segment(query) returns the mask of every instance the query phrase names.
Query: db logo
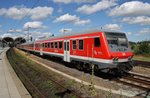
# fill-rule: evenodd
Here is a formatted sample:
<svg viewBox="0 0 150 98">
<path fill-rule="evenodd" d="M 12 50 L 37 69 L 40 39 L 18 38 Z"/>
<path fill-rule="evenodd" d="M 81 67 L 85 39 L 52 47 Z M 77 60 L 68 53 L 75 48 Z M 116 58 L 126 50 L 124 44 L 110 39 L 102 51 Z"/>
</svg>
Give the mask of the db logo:
<svg viewBox="0 0 150 98">
<path fill-rule="evenodd" d="M 125 53 L 122 53 L 123 56 L 125 56 Z"/>
</svg>

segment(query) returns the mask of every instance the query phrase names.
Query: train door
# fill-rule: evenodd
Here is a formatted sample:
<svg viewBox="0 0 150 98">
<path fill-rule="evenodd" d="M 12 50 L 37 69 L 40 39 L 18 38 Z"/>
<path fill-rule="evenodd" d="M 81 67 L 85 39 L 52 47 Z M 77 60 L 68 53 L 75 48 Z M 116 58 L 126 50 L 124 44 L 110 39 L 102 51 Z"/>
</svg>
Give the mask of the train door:
<svg viewBox="0 0 150 98">
<path fill-rule="evenodd" d="M 33 45 L 33 49 L 35 52 L 36 43 L 34 41 Z"/>
<path fill-rule="evenodd" d="M 64 40 L 64 61 L 69 62 L 70 62 L 70 41 L 68 40 Z"/>
<path fill-rule="evenodd" d="M 43 45 L 44 44 L 40 43 L 40 55 L 43 55 Z"/>
</svg>

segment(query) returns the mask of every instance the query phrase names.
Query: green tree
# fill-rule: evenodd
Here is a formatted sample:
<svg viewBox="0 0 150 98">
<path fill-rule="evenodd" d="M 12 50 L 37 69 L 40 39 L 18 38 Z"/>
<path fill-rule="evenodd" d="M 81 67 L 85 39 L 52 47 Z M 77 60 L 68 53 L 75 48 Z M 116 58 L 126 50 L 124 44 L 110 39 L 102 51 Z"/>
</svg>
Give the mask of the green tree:
<svg viewBox="0 0 150 98">
<path fill-rule="evenodd" d="M 133 52 L 136 54 L 140 54 L 139 51 L 139 46 L 138 45 L 134 45 L 133 48 Z"/>
<path fill-rule="evenodd" d="M 140 43 L 139 48 L 139 53 L 142 54 L 150 54 L 150 47 L 149 43 L 143 42 L 144 43 Z"/>
</svg>

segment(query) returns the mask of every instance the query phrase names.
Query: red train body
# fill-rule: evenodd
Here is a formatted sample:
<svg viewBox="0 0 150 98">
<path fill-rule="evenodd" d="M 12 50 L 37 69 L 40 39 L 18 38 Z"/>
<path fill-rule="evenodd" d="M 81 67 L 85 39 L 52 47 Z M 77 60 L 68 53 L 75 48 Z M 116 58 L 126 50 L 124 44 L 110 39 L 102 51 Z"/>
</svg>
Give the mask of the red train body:
<svg viewBox="0 0 150 98">
<path fill-rule="evenodd" d="M 123 33 L 110 32 L 100 31 L 92 31 L 94 32 L 76 33 L 76 34 L 60 36 L 56 37 L 52 37 L 48 39 L 35 41 L 36 42 L 22 44 L 16 46 L 19 48 L 30 51 L 34 51 L 40 54 L 41 55 L 48 55 L 62 58 L 65 62 L 71 62 L 76 63 L 83 67 L 82 65 L 86 65 L 87 68 L 90 68 L 89 63 L 91 63 L 95 64 L 95 68 L 98 69 L 114 69 L 128 71 L 132 69 L 132 63 L 131 65 L 132 59 L 131 61 L 133 54 L 129 46 L 128 41 L 125 34 Z"/>
</svg>

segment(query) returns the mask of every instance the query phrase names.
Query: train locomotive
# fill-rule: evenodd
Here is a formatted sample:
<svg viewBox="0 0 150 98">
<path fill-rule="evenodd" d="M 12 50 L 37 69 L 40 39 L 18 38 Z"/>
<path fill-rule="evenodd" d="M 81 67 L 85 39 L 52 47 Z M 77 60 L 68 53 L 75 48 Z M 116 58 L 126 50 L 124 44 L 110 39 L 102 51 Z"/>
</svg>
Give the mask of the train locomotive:
<svg viewBox="0 0 150 98">
<path fill-rule="evenodd" d="M 88 31 L 90 32 L 75 33 L 62 35 L 62 36 L 51 37 L 46 39 L 38 40 L 33 42 L 17 45 L 17 48 L 29 51 L 35 52 L 41 55 L 47 55 L 61 58 L 63 61 L 73 63 L 81 68 L 90 69 L 91 69 L 91 64 L 92 64 L 96 65 L 94 66 L 95 70 L 99 70 L 111 72 L 127 72 L 133 69 L 132 62 L 133 53 L 129 45 L 128 40 L 125 34 L 125 33 L 120 32 L 104 31 Z"/>
</svg>

